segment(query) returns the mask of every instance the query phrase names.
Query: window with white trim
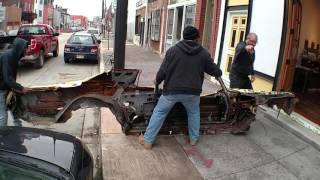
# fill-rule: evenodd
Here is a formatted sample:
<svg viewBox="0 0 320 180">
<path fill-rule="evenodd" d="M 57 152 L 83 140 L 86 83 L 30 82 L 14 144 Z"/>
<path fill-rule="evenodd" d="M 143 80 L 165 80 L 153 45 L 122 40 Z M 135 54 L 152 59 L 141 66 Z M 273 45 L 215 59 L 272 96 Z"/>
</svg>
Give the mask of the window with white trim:
<svg viewBox="0 0 320 180">
<path fill-rule="evenodd" d="M 160 28 L 161 14 L 161 10 L 159 9 L 152 12 L 152 22 L 151 35 L 151 39 L 154 41 L 159 41 L 160 39 Z"/>
</svg>

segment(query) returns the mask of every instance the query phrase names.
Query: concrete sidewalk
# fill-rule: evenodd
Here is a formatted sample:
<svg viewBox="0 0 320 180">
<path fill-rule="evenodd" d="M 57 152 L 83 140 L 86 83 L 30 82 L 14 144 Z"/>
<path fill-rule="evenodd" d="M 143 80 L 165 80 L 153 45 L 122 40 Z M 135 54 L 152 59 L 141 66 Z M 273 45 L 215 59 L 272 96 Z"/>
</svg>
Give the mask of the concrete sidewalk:
<svg viewBox="0 0 320 180">
<path fill-rule="evenodd" d="M 250 131 L 246 135 L 236 136 L 228 134 L 222 134 L 201 136 L 199 143 L 196 147 L 192 147 L 186 142 L 187 137 L 183 135 L 169 136 L 160 136 L 157 140 L 156 145 L 153 149 L 148 151 L 138 144 L 138 138 L 134 136 L 124 136 L 120 126 L 111 112 L 107 109 L 102 109 L 101 116 L 101 131 L 103 175 L 104 179 L 220 179 L 282 179 L 313 179 L 317 180 L 320 176 L 320 152 L 311 142 L 320 142 L 319 134 L 314 136 L 315 141 L 307 141 L 288 130 L 274 121 L 274 117 L 267 112 L 260 108 L 257 114 L 256 122 L 253 123 Z M 158 55 L 129 43 L 126 45 L 126 68 L 134 68 L 143 70 L 138 85 L 145 86 L 152 86 L 154 77 L 162 61 Z M 220 88 L 211 82 L 205 81 L 204 92 L 209 94 Z M 303 129 L 301 126 L 295 126 L 299 129 Z"/>
</svg>

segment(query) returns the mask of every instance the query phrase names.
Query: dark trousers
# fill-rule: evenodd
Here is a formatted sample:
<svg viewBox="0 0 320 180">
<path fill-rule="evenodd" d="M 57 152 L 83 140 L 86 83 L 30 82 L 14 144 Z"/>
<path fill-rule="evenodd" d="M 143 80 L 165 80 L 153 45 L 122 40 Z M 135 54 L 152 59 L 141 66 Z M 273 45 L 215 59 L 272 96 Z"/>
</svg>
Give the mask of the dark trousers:
<svg viewBox="0 0 320 180">
<path fill-rule="evenodd" d="M 241 76 L 235 73 L 230 72 L 232 73 L 229 74 L 230 84 L 230 88 L 248 89 L 253 89 L 252 84 L 248 76 L 246 77 Z"/>
</svg>

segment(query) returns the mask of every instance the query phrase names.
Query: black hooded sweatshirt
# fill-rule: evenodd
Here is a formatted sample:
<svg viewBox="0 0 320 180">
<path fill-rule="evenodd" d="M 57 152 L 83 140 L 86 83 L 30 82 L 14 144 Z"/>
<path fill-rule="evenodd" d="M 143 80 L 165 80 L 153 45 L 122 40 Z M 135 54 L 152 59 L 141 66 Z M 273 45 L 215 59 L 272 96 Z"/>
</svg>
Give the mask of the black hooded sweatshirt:
<svg viewBox="0 0 320 180">
<path fill-rule="evenodd" d="M 204 78 L 204 73 L 208 73 L 208 74 L 219 78 L 222 74 L 222 72 L 213 61 L 213 60 L 207 50 L 205 49 L 195 41 L 186 40 L 182 40 L 174 46 L 169 49 L 166 53 L 165 57 L 161 65 L 156 77 L 156 81 L 159 85 L 164 79 L 163 92 L 164 95 L 175 94 L 183 94 L 200 95 L 202 91 L 202 86 Z"/>
<path fill-rule="evenodd" d="M 0 90 L 7 90 L 12 89 L 21 91 L 24 88 L 20 84 L 16 82 L 16 80 L 18 65 L 19 61 L 23 55 L 24 51 L 27 46 L 27 41 L 23 39 L 19 38 L 15 38 L 11 48 L 3 53 L 0 58 L 0 67 L 1 71 L 0 78 Z"/>
</svg>

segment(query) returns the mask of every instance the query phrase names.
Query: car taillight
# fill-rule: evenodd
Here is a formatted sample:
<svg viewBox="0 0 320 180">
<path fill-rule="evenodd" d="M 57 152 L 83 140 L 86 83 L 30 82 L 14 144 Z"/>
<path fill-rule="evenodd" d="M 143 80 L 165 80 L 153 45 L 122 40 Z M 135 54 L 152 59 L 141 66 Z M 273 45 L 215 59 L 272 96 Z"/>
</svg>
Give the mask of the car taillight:
<svg viewBox="0 0 320 180">
<path fill-rule="evenodd" d="M 93 47 L 91 50 L 91 53 L 97 53 L 98 52 L 98 48 L 97 47 Z"/>
<path fill-rule="evenodd" d="M 37 44 L 36 39 L 31 39 L 31 42 L 29 46 L 31 50 L 34 50 L 36 47 L 36 42 Z"/>
<path fill-rule="evenodd" d="M 71 51 L 70 46 L 66 45 L 65 44 L 64 51 L 66 52 L 70 52 Z"/>
</svg>

